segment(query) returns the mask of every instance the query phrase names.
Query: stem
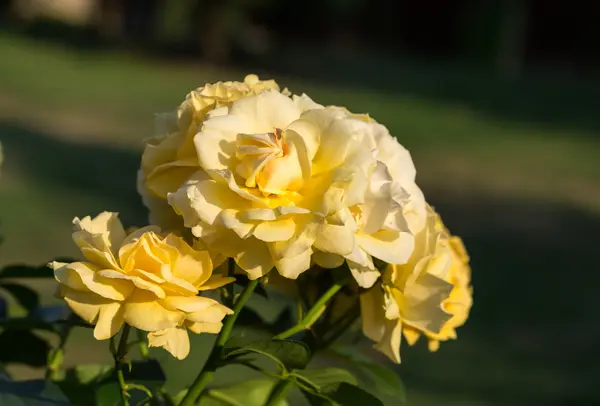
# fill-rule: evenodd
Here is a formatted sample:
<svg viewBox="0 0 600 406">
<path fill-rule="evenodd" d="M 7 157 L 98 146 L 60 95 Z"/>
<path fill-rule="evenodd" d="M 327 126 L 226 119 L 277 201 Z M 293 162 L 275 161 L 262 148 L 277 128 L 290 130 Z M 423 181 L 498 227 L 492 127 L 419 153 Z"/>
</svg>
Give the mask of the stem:
<svg viewBox="0 0 600 406">
<path fill-rule="evenodd" d="M 286 399 L 288 393 L 292 386 L 292 380 L 288 379 L 284 380 L 279 380 L 272 390 L 264 406 L 276 406 L 281 402 Z"/>
<path fill-rule="evenodd" d="M 117 380 L 120 388 L 121 399 L 123 406 L 129 406 L 128 393 L 127 394 L 128 387 L 125 381 L 124 374 L 124 369 L 127 364 L 124 360 L 127 352 L 127 344 L 129 333 L 131 329 L 130 325 L 124 324 L 122 332 L 120 338 L 118 346 L 115 351 L 114 346 L 114 342 L 111 348 L 111 352 L 112 350 L 115 362 L 115 368 L 117 376 Z"/>
<path fill-rule="evenodd" d="M 317 301 L 313 306 L 298 323 L 287 330 L 275 336 L 274 339 L 285 339 L 295 334 L 308 328 L 315 320 L 314 320 L 323 306 L 343 287 L 343 284 L 338 283 L 334 283 Z"/>
<path fill-rule="evenodd" d="M 221 360 L 223 348 L 230 335 L 239 314 L 245 304 L 259 283 L 259 279 L 250 281 L 235 304 L 232 314 L 226 317 L 221 330 L 217 338 L 206 363 L 191 386 L 188 392 L 180 404 L 180 406 L 191 406 L 195 404 L 207 385 L 212 379 L 214 372 L 217 368 Z"/>
</svg>

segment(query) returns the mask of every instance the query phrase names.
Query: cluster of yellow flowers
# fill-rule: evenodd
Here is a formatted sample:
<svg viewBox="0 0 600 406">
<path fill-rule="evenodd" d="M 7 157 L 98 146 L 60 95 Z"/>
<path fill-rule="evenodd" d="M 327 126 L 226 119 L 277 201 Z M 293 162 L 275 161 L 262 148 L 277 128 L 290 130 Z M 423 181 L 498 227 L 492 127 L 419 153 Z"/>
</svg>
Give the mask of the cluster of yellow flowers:
<svg viewBox="0 0 600 406">
<path fill-rule="evenodd" d="M 411 344 L 423 333 L 434 350 L 440 341 L 455 337 L 455 328 L 465 323 L 471 304 L 470 272 L 467 255 L 459 239 L 450 235 L 415 183 L 416 171 L 408 151 L 384 127 L 367 115 L 350 113 L 346 108 L 319 105 L 304 94 L 294 95 L 271 80 L 263 81 L 251 74 L 242 82 L 218 82 L 193 90 L 175 112 L 157 116 L 157 136 L 146 143 L 138 178 L 138 189 L 150 213 L 150 226 L 127 234 L 114 213 L 104 213 L 95 218 L 75 219 L 74 239 L 89 262 L 52 263 L 63 296 L 76 314 L 95 325 L 96 339 L 113 337 L 124 322 L 148 332 L 150 346 L 162 346 L 180 359 L 190 351 L 186 331 L 216 333 L 229 309 L 212 300 L 198 295 L 199 291 L 216 288 L 232 281 L 211 271 L 226 258 L 233 258 L 250 279 L 257 279 L 272 271 L 293 280 L 316 264 L 324 268 L 335 268 L 346 263 L 360 291 L 364 334 L 378 343 L 376 347 L 398 363 L 401 335 Z M 390 264 L 378 269 L 377 263 Z M 187 243 L 181 236 L 190 235 Z"/>
</svg>

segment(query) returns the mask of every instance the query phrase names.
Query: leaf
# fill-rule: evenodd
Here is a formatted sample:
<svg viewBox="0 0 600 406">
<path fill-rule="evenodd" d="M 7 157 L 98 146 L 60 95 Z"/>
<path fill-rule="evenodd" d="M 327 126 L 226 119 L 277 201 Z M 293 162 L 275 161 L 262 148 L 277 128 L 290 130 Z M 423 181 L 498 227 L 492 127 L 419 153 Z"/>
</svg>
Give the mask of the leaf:
<svg viewBox="0 0 600 406">
<path fill-rule="evenodd" d="M 357 379 L 347 370 L 340 368 L 331 367 L 331 368 L 310 369 L 298 370 L 293 372 L 292 375 L 299 377 L 299 380 L 310 383 L 316 390 L 321 391 L 326 387 L 333 384 L 344 382 L 353 385 L 358 385 Z"/>
<path fill-rule="evenodd" d="M 39 297 L 37 292 L 26 286 L 14 283 L 1 283 L 0 287 L 10 293 L 21 306 L 26 309 L 30 312 L 39 306 Z"/>
<path fill-rule="evenodd" d="M 330 350 L 335 354 L 337 358 L 340 358 L 348 369 L 356 374 L 362 386 L 369 388 L 374 394 L 390 397 L 401 403 L 406 403 L 406 394 L 404 385 L 398 374 L 386 367 L 371 362 L 369 358 L 356 351 L 353 347 L 337 346 Z"/>
<path fill-rule="evenodd" d="M 36 329 L 50 331 L 54 332 L 55 330 L 53 325 L 37 318 L 32 317 L 28 316 L 28 317 L 11 318 L 2 320 L 0 320 L 0 328 L 7 330 L 29 330 Z"/>
<path fill-rule="evenodd" d="M 260 354 L 268 357 L 275 361 L 285 370 L 290 371 L 294 369 L 302 369 L 307 365 L 310 359 L 311 353 L 307 345 L 299 341 L 287 340 L 263 340 L 251 343 L 241 347 L 236 347 L 232 348 L 226 344 L 224 358 L 235 358 L 252 353 Z"/>
<path fill-rule="evenodd" d="M 327 385 L 318 393 L 310 392 L 303 389 L 302 391 L 309 401 L 312 406 L 323 406 L 327 405 L 340 406 L 353 406 L 358 405 L 379 406 L 383 406 L 383 404 L 378 398 L 358 387 L 345 382 Z"/>
<path fill-rule="evenodd" d="M 0 405 L 13 406 L 69 406 L 70 403 L 61 391 L 58 386 L 50 382 L 42 380 L 38 380 L 15 382 L 8 380 L 0 379 Z"/>
<path fill-rule="evenodd" d="M 110 365 L 96 364 L 83 364 L 75 367 L 67 371 L 67 379 L 72 379 L 78 383 L 84 385 L 93 384 L 101 381 L 111 374 L 112 369 L 114 368 Z"/>
<path fill-rule="evenodd" d="M 265 379 L 259 380 L 251 380 L 231 385 L 216 388 L 209 390 L 208 395 L 200 401 L 199 406 L 263 406 L 268 398 L 274 385 L 277 382 Z M 282 400 L 274 406 L 287 406 L 289 402 Z"/>
<path fill-rule="evenodd" d="M 94 364 L 83 364 L 70 369 L 66 371 L 65 378 L 61 381 L 57 383 L 63 392 L 68 398 L 72 405 L 82 405 L 82 406 L 95 404 L 96 394 L 96 385 L 111 376 L 112 367 L 108 365 Z"/>
<path fill-rule="evenodd" d="M 33 366 L 45 366 L 50 348 L 48 343 L 31 332 L 26 330 L 5 330 L 0 335 L 0 363 L 22 363 Z"/>
<path fill-rule="evenodd" d="M 14 265 L 10 265 L 0 270 L 0 279 L 11 278 L 49 278 L 53 277 L 53 270 L 47 267 L 46 265 L 42 266 Z"/>
</svg>

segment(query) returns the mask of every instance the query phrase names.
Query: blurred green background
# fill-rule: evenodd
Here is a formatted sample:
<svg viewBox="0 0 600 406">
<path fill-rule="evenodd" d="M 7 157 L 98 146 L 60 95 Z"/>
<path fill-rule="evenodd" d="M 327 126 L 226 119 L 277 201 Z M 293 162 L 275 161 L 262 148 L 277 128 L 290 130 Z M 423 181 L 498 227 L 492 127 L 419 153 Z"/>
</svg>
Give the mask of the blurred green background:
<svg viewBox="0 0 600 406">
<path fill-rule="evenodd" d="M 459 330 L 459 340 L 442 344 L 438 353 L 428 354 L 425 344 L 403 348 L 403 363 L 397 368 L 408 389 L 408 405 L 599 405 L 597 361 L 600 357 L 600 317 L 596 308 L 600 275 L 595 255 L 600 242 L 600 116 L 598 107 L 600 54 L 594 34 L 600 9 L 596 3 L 525 0 L 432 2 L 341 0 L 295 2 L 266 0 L 193 1 L 0 0 L 0 136 L 5 156 L 0 183 L 0 217 L 5 240 L 0 249 L 0 265 L 18 262 L 37 264 L 55 257 L 77 255 L 69 237 L 72 217 L 117 210 L 128 225 L 143 224 L 147 216 L 134 187 L 142 141 L 153 134 L 153 113 L 174 109 L 189 90 L 214 80 L 242 80 L 246 73 L 255 72 L 297 93 L 305 92 L 321 104 L 341 104 L 356 112 L 367 112 L 386 126 L 413 155 L 420 185 L 453 232 L 463 237 L 472 259 L 475 304 L 469 322 Z M 68 364 L 109 360 L 104 343 L 94 343 L 86 329 L 68 344 Z M 189 379 L 198 368 L 197 359 L 177 367 L 182 380 Z M 40 371 L 16 364 L 11 370 L 21 377 L 37 376 Z M 35 283 L 51 303 L 52 284 Z"/>
</svg>

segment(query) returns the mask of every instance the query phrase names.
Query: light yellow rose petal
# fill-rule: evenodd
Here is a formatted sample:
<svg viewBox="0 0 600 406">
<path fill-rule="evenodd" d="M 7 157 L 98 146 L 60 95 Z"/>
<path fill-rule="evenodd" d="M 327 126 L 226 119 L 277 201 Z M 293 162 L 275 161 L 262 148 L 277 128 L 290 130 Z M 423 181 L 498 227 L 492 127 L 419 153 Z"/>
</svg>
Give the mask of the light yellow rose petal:
<svg viewBox="0 0 600 406">
<path fill-rule="evenodd" d="M 98 319 L 94 331 L 94 338 L 98 340 L 105 340 L 114 336 L 121 328 L 124 322 L 123 312 L 125 307 L 119 302 L 115 302 L 100 307 Z"/>
<path fill-rule="evenodd" d="M 188 320 L 185 324 L 189 330 L 197 334 L 206 333 L 213 334 L 217 334 L 222 330 L 222 322 L 214 323 L 192 322 Z"/>
<path fill-rule="evenodd" d="M 393 264 L 404 264 L 409 260 L 414 248 L 414 236 L 409 233 L 381 230 L 376 233 L 371 235 L 357 234 L 356 239 L 357 244 L 365 251 L 371 255 L 388 263 Z"/>
<path fill-rule="evenodd" d="M 187 357 L 190 351 L 190 344 L 187 330 L 183 327 L 176 327 L 148 333 L 148 343 L 149 347 L 162 347 L 178 359 L 183 359 Z"/>
<path fill-rule="evenodd" d="M 253 235 L 260 240 L 267 242 L 284 241 L 289 240 L 293 236 L 296 229 L 296 223 L 291 219 L 283 219 L 285 220 L 268 221 L 260 223 L 256 226 L 253 232 Z"/>
<path fill-rule="evenodd" d="M 185 317 L 185 313 L 178 311 L 172 311 L 167 309 L 159 304 L 155 295 L 149 292 L 141 290 L 136 290 L 130 297 L 125 304 L 125 321 L 130 325 L 142 330 L 149 331 L 156 331 L 174 327 L 180 325 Z"/>
</svg>

